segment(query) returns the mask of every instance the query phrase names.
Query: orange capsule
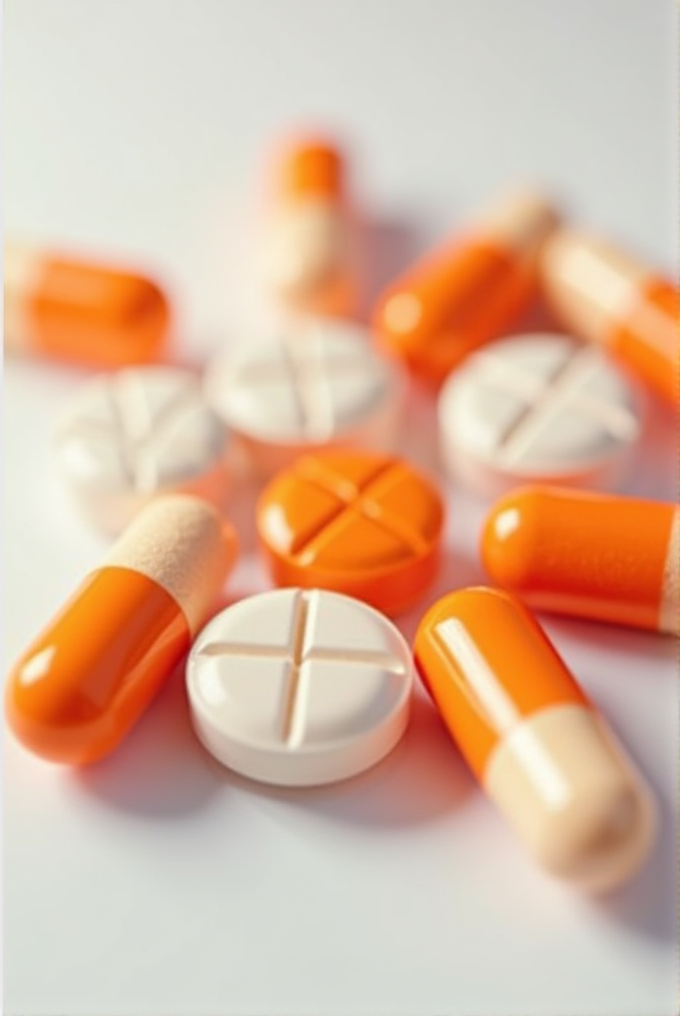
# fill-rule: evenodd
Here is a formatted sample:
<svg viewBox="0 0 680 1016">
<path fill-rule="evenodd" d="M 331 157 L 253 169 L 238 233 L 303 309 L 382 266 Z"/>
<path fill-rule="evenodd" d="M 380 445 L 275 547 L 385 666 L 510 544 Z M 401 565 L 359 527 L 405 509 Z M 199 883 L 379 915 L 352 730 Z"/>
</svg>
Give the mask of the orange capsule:
<svg viewBox="0 0 680 1016">
<path fill-rule="evenodd" d="M 584 339 L 606 346 L 629 369 L 676 408 L 680 403 L 680 341 L 677 322 L 680 309 L 678 290 L 672 283 L 656 275 L 636 259 L 601 240 L 574 231 L 560 230 L 546 245 L 542 255 L 542 276 L 547 297 L 554 310 L 568 328 Z"/>
<path fill-rule="evenodd" d="M 31 352 L 105 369 L 158 360 L 162 353 L 168 329 L 170 313 L 166 298 L 154 282 L 142 276 L 108 266 L 83 262 L 27 247 L 11 244 L 5 246 L 4 321 L 6 349 L 15 352 Z"/>
<path fill-rule="evenodd" d="M 481 542 L 481 556 L 487 572 L 495 584 L 515 593 L 534 608 L 680 635 L 680 507 L 641 499 L 533 486 L 514 491 L 495 504 L 486 519 Z"/>
<path fill-rule="evenodd" d="M 175 495 L 156 499 L 140 512 L 111 550 L 103 566 L 89 575 L 56 617 L 25 652 L 10 673 L 6 689 L 6 713 L 10 727 L 26 748 L 51 761 L 77 765 L 94 762 L 113 751 L 140 717 L 188 648 L 194 634 L 201 628 L 235 558 L 238 546 L 234 532 L 205 501 L 185 495 Z"/>
<path fill-rule="evenodd" d="M 449 594 L 437 602 L 422 619 L 415 638 L 415 658 L 418 669 L 448 729 L 485 790 L 540 864 L 550 873 L 595 891 L 614 888 L 635 872 L 647 854 L 655 834 L 655 809 L 651 794 L 627 754 L 590 703 L 531 614 L 508 593 L 478 587 Z"/>
<path fill-rule="evenodd" d="M 415 374 L 437 384 L 471 352 L 507 331 L 528 307 L 537 292 L 537 256 L 541 245 L 558 222 L 556 212 L 542 199 L 532 194 L 524 193 L 510 196 L 493 206 L 468 229 L 466 235 L 433 252 L 395 281 L 379 299 L 373 321 L 378 340 L 387 350 L 401 358 Z"/>
<path fill-rule="evenodd" d="M 391 615 L 405 611 L 420 599 L 435 577 L 439 562 L 439 547 L 444 518 L 443 503 L 434 485 L 402 460 L 372 453 L 334 450 L 300 458 L 292 467 L 280 473 L 263 492 L 257 510 L 257 524 L 261 545 L 276 585 L 328 589 L 360 599 Z"/>
<path fill-rule="evenodd" d="M 268 283 L 281 302 L 293 310 L 332 316 L 348 316 L 354 310 L 356 285 L 349 210 L 346 195 L 344 160 L 339 150 L 332 144 L 320 138 L 308 137 L 295 140 L 281 153 L 273 174 L 275 186 L 274 206 L 267 228 L 265 266 Z"/>
</svg>

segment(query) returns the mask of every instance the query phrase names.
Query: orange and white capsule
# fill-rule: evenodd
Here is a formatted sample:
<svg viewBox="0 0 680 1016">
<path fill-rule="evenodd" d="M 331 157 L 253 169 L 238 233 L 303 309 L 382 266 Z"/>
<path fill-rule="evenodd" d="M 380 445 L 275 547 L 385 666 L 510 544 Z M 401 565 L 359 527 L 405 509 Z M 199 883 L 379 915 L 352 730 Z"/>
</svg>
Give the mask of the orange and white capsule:
<svg viewBox="0 0 680 1016">
<path fill-rule="evenodd" d="M 105 369 L 158 360 L 163 352 L 169 325 L 170 313 L 166 297 L 156 284 L 148 278 L 114 267 L 82 261 L 26 246 L 10 243 L 4 249 L 4 333 L 6 350 L 15 353 L 23 352 L 63 359 Z"/>
<path fill-rule="evenodd" d="M 51 761 L 79 765 L 93 762 L 112 752 L 135 724 L 187 650 L 195 633 L 202 627 L 236 557 L 237 541 L 234 531 L 207 502 L 184 494 L 156 499 L 140 512 L 111 550 L 103 566 L 89 574 L 58 615 L 25 652 L 10 673 L 6 689 L 6 713 L 10 727 L 26 748 Z"/>
<path fill-rule="evenodd" d="M 632 498 L 536 486 L 516 490 L 498 501 L 487 516 L 481 542 L 481 555 L 487 573 L 495 584 L 516 594 L 534 608 L 673 634 L 680 635 L 680 508 L 672 504 Z"/>
<path fill-rule="evenodd" d="M 680 335 L 677 324 L 680 307 L 678 290 L 672 283 L 656 274 L 635 258 L 602 240 L 572 230 L 560 230 L 545 246 L 542 257 L 542 277 L 547 299 L 565 326 L 582 338 L 605 346 L 629 369 L 676 408 L 680 403 Z"/>
<path fill-rule="evenodd" d="M 538 251 L 558 222 L 557 213 L 541 196 L 527 192 L 508 195 L 478 217 L 461 236 L 431 253 L 393 282 L 379 299 L 374 314 L 373 323 L 379 342 L 391 353 L 401 358 L 414 373 L 437 384 L 471 352 L 506 332 L 528 308 L 538 291 Z"/>
<path fill-rule="evenodd" d="M 355 309 L 356 283 L 351 217 L 346 194 L 346 168 L 342 154 L 336 146 L 322 138 L 308 137 L 295 140 L 282 151 L 274 168 L 274 200 L 266 234 L 265 269 L 268 286 L 284 306 L 292 310 L 332 316 L 350 316 Z"/>
<path fill-rule="evenodd" d="M 451 735 L 492 800 L 540 864 L 552 874 L 592 891 L 606 891 L 622 883 L 640 867 L 654 839 L 657 808 L 643 779 L 602 718 L 598 715 L 533 617 L 521 603 L 505 592 L 477 587 L 452 593 L 439 600 L 424 617 L 415 636 L 416 665 Z"/>
</svg>

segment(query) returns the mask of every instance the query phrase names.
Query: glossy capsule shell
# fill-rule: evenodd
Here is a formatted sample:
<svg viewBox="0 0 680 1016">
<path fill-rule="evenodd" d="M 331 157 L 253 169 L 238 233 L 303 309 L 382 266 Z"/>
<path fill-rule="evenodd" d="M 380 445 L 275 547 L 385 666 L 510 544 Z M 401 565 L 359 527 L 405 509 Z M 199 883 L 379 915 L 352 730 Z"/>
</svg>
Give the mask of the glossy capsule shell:
<svg viewBox="0 0 680 1016">
<path fill-rule="evenodd" d="M 413 373 L 435 383 L 439 382 L 472 351 L 505 333 L 527 309 L 538 292 L 538 252 L 543 242 L 557 224 L 557 214 L 546 201 L 532 193 L 517 193 L 506 197 L 491 207 L 466 229 L 463 234 L 428 255 L 391 284 L 378 300 L 373 317 L 373 324 L 379 342 L 387 351 L 403 360 Z"/>
<path fill-rule="evenodd" d="M 481 553 L 485 568 L 493 583 L 516 594 L 534 608 L 672 634 L 680 634 L 680 508 L 674 505 L 633 498 L 536 486 L 517 490 L 498 501 L 487 516 L 482 534 Z"/>
<path fill-rule="evenodd" d="M 549 303 L 561 322 L 581 338 L 607 347 L 630 371 L 675 408 L 680 404 L 680 340 L 678 328 L 680 305 L 677 287 L 651 270 L 641 261 L 604 240 L 571 230 L 559 230 L 546 244 L 541 257 L 543 286 Z"/>
<path fill-rule="evenodd" d="M 163 354 L 170 321 L 169 305 L 163 292 L 152 280 L 121 268 L 76 259 L 68 256 L 10 243 L 5 246 L 4 323 L 6 349 L 18 353 L 32 353 L 105 369 L 158 360 Z"/>
<path fill-rule="evenodd" d="M 352 234 L 353 230 L 347 197 L 345 159 L 337 146 L 326 139 L 310 136 L 291 140 L 278 154 L 272 173 L 274 195 L 265 238 L 265 274 L 269 288 L 285 308 L 298 312 L 335 316 L 349 316 L 354 309 L 356 284 Z"/>
<path fill-rule="evenodd" d="M 139 718 L 188 649 L 193 636 L 203 625 L 235 558 L 237 547 L 235 532 L 206 502 L 194 497 L 175 495 L 154 500 L 135 518 L 111 550 L 103 566 L 89 574 L 60 612 L 25 652 L 10 673 L 6 688 L 6 715 L 12 731 L 26 748 L 50 761 L 78 765 L 94 762 L 115 749 Z"/>
<path fill-rule="evenodd" d="M 437 602 L 422 619 L 415 638 L 415 664 L 448 729 L 478 780 L 537 861 L 550 873 L 592 891 L 610 890 L 630 877 L 641 865 L 653 841 L 656 822 L 654 800 L 635 766 L 591 704 L 531 614 L 517 599 L 502 591 L 476 587 L 449 594 Z"/>
</svg>

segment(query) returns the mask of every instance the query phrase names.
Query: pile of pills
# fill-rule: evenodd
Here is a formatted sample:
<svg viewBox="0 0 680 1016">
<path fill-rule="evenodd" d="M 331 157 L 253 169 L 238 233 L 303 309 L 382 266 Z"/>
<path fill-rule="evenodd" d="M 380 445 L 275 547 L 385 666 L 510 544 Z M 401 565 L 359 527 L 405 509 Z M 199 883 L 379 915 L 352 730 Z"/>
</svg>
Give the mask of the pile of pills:
<svg viewBox="0 0 680 1016">
<path fill-rule="evenodd" d="M 417 674 L 471 769 L 533 856 L 548 872 L 591 890 L 607 890 L 633 875 L 647 855 L 656 830 L 653 792 L 529 611 L 535 609 L 680 635 L 680 512 L 676 506 L 612 494 L 644 429 L 644 392 L 678 408 L 677 294 L 670 284 L 603 240 L 565 228 L 549 202 L 534 193 L 511 194 L 472 221 L 467 229 L 397 278 L 377 300 L 369 327 L 358 323 L 359 237 L 340 150 L 321 138 L 299 138 L 281 150 L 262 258 L 267 287 L 282 312 L 273 332 L 218 353 L 199 374 L 175 366 L 168 345 L 170 303 L 155 283 L 132 273 L 17 247 L 6 251 L 5 330 L 8 348 L 59 357 L 107 370 L 86 382 L 55 427 L 55 454 L 60 474 L 85 522 L 115 540 L 107 556 L 17 662 L 6 684 L 6 716 L 22 745 L 50 762 L 90 764 L 116 750 L 176 666 L 185 665 L 188 718 L 204 748 L 227 767 L 257 781 L 301 787 L 335 782 L 368 769 L 393 749 L 406 727 Z M 452 590 L 425 610 L 411 649 L 392 619 L 426 602 L 442 560 L 445 504 L 441 491 L 449 479 L 490 500 L 479 553 L 492 587 Z M 261 487 L 255 521 L 262 558 L 273 588 L 214 612 L 239 553 L 239 536 L 229 520 L 229 495 L 244 472 Z M 426 475 L 399 454 L 411 385 L 421 385 L 437 400 L 442 478 Z M 513 335 L 512 330 L 540 296 L 554 315 L 556 332 Z"/>
</svg>

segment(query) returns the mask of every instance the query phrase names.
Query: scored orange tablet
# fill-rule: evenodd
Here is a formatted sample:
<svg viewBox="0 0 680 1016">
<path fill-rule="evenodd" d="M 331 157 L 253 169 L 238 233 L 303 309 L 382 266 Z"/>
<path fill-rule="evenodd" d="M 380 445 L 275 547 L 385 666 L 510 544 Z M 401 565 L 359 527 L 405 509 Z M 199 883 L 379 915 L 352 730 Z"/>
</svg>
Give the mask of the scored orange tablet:
<svg viewBox="0 0 680 1016">
<path fill-rule="evenodd" d="M 356 597 L 389 614 L 398 614 L 416 604 L 431 584 L 437 572 L 444 515 L 443 502 L 434 484 L 402 459 L 352 450 L 334 450 L 301 458 L 275 478 L 262 493 L 257 511 L 257 525 L 261 546 L 276 585 L 328 589 Z"/>
</svg>

